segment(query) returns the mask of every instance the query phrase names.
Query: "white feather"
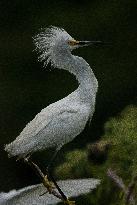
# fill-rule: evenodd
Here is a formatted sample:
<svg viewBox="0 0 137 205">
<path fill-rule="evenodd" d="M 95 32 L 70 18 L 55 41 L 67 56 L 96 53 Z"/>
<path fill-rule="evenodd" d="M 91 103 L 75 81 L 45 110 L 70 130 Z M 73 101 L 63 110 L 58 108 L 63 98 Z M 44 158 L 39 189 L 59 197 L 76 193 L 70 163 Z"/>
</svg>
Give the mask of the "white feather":
<svg viewBox="0 0 137 205">
<path fill-rule="evenodd" d="M 50 194 L 48 194 L 48 193 L 42 196 L 39 195 L 43 194 L 46 190 L 42 183 L 37 185 L 29 186 L 19 190 L 13 190 L 7 193 L 0 193 L 0 205 L 49 205 L 56 204 L 61 201 L 61 200 Z M 88 193 L 92 190 L 96 188 L 100 183 L 100 180 L 94 179 L 77 179 L 75 180 L 69 180 L 59 181 L 58 183 L 62 190 L 69 198 L 72 197 L 77 197 L 80 195 Z"/>
</svg>

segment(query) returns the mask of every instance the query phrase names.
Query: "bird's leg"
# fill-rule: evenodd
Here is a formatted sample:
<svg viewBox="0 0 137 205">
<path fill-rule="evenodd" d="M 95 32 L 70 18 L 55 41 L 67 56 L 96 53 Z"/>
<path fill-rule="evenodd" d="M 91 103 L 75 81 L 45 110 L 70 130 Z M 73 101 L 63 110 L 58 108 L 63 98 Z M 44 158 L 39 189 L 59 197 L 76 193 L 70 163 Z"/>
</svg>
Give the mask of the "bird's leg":
<svg viewBox="0 0 137 205">
<path fill-rule="evenodd" d="M 49 161 L 48 165 L 46 169 L 47 173 L 49 173 L 49 170 L 54 160 L 55 159 L 58 152 L 60 148 L 56 149 L 56 150 L 51 158 L 50 163 Z"/>
<path fill-rule="evenodd" d="M 54 184 L 61 196 L 62 196 L 64 204 L 69 205 L 75 205 L 75 202 L 73 201 L 69 201 L 69 200 L 63 192 L 59 186 L 51 173 L 50 171 L 49 173 L 49 170 L 57 154 L 61 147 L 58 147 L 52 157 L 46 169 L 47 173 L 47 176 L 48 174 L 50 178 Z"/>
<path fill-rule="evenodd" d="M 75 205 L 75 201 L 70 201 L 67 197 L 63 192 L 59 186 L 58 185 L 56 181 L 52 175 L 53 174 L 49 174 L 50 177 L 55 186 L 62 197 L 64 204 L 69 205 Z"/>
<path fill-rule="evenodd" d="M 75 202 L 73 201 L 69 201 L 68 199 L 61 189 L 58 185 L 53 176 L 51 176 L 53 175 L 48 173 L 52 181 L 52 182 L 48 180 L 48 179 L 47 175 L 44 175 L 38 166 L 39 165 L 37 165 L 31 160 L 29 156 L 25 158 L 24 157 L 24 161 L 32 167 L 32 168 L 40 178 L 41 179 L 43 184 L 47 189 L 49 193 L 50 193 L 54 192 L 52 190 L 56 188 L 54 187 L 56 187 L 58 191 L 61 196 L 62 201 L 63 199 L 64 204 L 69 205 L 75 205 Z M 48 193 L 46 192 L 42 194 L 41 195 L 41 196 L 45 194 L 46 193 Z"/>
<path fill-rule="evenodd" d="M 49 193 L 52 193 L 52 191 L 56 186 L 56 188 L 61 196 L 64 203 L 64 204 L 69 205 L 75 205 L 75 201 L 69 201 L 69 200 L 58 185 L 56 181 L 51 173 L 49 173 L 49 167 L 50 167 L 52 163 L 54 158 L 55 158 L 58 151 L 57 149 L 53 156 L 47 168 L 47 174 L 45 175 L 43 174 L 41 170 L 30 158 L 30 156 L 25 157 L 24 160 L 25 162 L 31 166 L 31 167 L 36 173 L 40 178 L 41 179 L 43 184 L 47 189 Z M 48 180 L 48 176 L 49 174 L 49 176 L 52 181 L 52 182 Z M 46 192 L 42 194 L 43 196 Z"/>
<path fill-rule="evenodd" d="M 24 161 L 31 166 L 31 167 L 36 173 L 40 178 L 42 180 L 43 184 L 47 189 L 50 194 L 55 187 L 52 182 L 49 181 L 47 175 L 45 176 L 42 172 L 38 166 L 39 165 L 37 165 L 33 162 L 32 161 L 30 158 L 26 157 L 25 159 L 24 157 Z"/>
</svg>

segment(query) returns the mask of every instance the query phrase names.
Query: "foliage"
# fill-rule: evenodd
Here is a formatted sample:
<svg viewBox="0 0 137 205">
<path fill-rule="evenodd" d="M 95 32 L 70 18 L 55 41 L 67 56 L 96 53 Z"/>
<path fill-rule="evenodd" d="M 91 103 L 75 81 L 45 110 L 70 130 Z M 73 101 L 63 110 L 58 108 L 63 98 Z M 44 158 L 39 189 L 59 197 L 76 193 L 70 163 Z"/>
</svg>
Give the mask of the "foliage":
<svg viewBox="0 0 137 205">
<path fill-rule="evenodd" d="M 129 177 L 132 173 L 136 172 L 137 168 L 137 122 L 136 124 L 137 116 L 137 107 L 133 106 L 128 106 L 122 113 L 115 118 L 113 118 L 105 124 L 105 134 L 102 139 L 111 140 L 113 148 L 109 154 L 109 164 L 114 167 L 114 168 L 119 169 L 119 173 L 124 177 L 126 181 L 130 180 Z"/>
<path fill-rule="evenodd" d="M 65 162 L 56 169 L 56 175 L 60 177 L 61 179 L 68 178 L 77 178 L 87 176 L 87 177 L 91 176 L 91 167 L 89 163 L 88 164 L 87 155 L 87 151 L 85 150 L 75 150 L 71 152 L 69 152 L 67 153 L 65 158 L 66 162 Z"/>
<path fill-rule="evenodd" d="M 109 167 L 116 170 L 118 175 L 121 176 L 125 184 L 128 185 L 131 181 L 137 170 L 137 128 L 136 124 L 137 114 L 137 106 L 130 105 L 123 110 L 119 115 L 110 119 L 105 125 L 105 133 L 101 139 L 100 144 L 105 142 L 107 143 L 111 143 L 106 160 L 99 164 L 92 160 L 88 160 L 88 155 L 91 156 L 91 152 L 87 149 L 83 150 L 76 150 L 66 154 L 66 161 L 61 165 L 56 168 L 55 172 L 57 176 L 62 176 L 62 178 L 75 177 L 93 177 L 100 178 L 102 181 L 101 186 L 91 195 L 87 195 L 88 203 L 93 205 L 98 204 L 111 204 L 111 205 L 115 204 L 124 205 L 123 195 L 121 191 L 114 182 L 109 179 L 106 174 Z"/>
</svg>

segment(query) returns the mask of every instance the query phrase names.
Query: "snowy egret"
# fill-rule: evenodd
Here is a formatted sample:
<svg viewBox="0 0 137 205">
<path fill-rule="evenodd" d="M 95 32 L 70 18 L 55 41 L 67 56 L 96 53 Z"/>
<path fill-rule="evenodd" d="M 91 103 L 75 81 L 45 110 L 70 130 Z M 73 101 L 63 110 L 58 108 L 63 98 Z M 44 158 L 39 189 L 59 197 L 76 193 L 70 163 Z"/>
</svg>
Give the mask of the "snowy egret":
<svg viewBox="0 0 137 205">
<path fill-rule="evenodd" d="M 102 41 L 77 41 L 68 34 L 64 29 L 52 26 L 52 27 L 47 28 L 39 34 L 34 37 L 34 42 L 36 46 L 36 50 L 40 53 L 39 61 L 43 61 L 45 67 L 49 62 L 53 66 L 57 68 L 66 70 L 75 75 L 78 81 L 79 85 L 77 89 L 66 97 L 52 104 L 41 110 L 41 112 L 37 114 L 33 120 L 29 122 L 20 134 L 14 141 L 9 144 L 5 146 L 5 150 L 8 152 L 9 156 L 16 156 L 19 158 L 24 158 L 28 155 L 30 155 L 34 152 L 42 150 L 53 147 L 55 147 L 57 153 L 61 148 L 65 144 L 71 141 L 84 130 L 84 128 L 88 120 L 91 120 L 94 112 L 96 95 L 98 87 L 98 83 L 96 78 L 92 70 L 87 62 L 83 58 L 76 56 L 72 55 L 71 51 L 76 48 L 84 46 L 102 44 Z"/>
<path fill-rule="evenodd" d="M 49 148 L 55 147 L 56 151 L 52 158 L 52 159 L 48 166 L 47 171 L 57 153 L 61 148 L 65 144 L 71 141 L 84 130 L 84 128 L 88 120 L 91 120 L 95 109 L 95 105 L 96 95 L 98 87 L 98 83 L 96 78 L 92 70 L 87 62 L 83 58 L 76 56 L 72 55 L 71 51 L 76 48 L 91 45 L 97 45 L 104 44 L 100 41 L 78 41 L 71 37 L 64 29 L 56 27 L 49 27 L 33 38 L 36 46 L 36 50 L 40 53 L 39 61 L 43 61 L 45 67 L 49 62 L 54 67 L 66 70 L 75 75 L 78 81 L 79 85 L 77 89 L 66 97 L 50 105 L 45 108 L 38 114 L 35 117 L 31 122 L 29 122 L 20 134 L 14 141 L 4 147 L 8 153 L 10 157 L 15 156 L 19 159 L 23 158 L 28 163 L 37 171 L 40 177 L 42 176 L 38 171 L 39 169 L 37 165 L 27 158 L 34 152 L 42 150 Z M 53 182 L 64 200 L 65 204 L 74 204 L 73 202 L 69 201 L 60 188 L 52 176 L 51 174 L 50 176 Z M 44 176 L 43 179 L 43 183 L 48 188 L 50 183 L 46 181 Z"/>
</svg>

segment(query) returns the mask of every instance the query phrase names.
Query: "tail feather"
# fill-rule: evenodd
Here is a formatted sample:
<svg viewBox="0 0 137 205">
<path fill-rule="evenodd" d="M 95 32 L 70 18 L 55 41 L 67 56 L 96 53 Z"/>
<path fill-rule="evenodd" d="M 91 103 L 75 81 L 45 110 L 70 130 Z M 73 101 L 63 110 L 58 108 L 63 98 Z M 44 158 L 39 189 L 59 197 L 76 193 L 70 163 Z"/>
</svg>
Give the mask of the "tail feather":
<svg viewBox="0 0 137 205">
<path fill-rule="evenodd" d="M 5 150 L 8 154 L 8 156 L 9 158 L 14 157 L 23 158 L 24 157 L 24 153 L 22 153 L 22 151 L 20 147 L 20 145 L 19 147 L 16 143 L 12 142 L 12 143 L 5 145 L 4 151 Z"/>
<path fill-rule="evenodd" d="M 9 159 L 11 157 L 13 157 L 17 155 L 14 147 L 13 143 L 9 143 L 11 144 L 6 144 L 4 149 L 7 153 L 8 151 L 8 155 Z"/>
</svg>

